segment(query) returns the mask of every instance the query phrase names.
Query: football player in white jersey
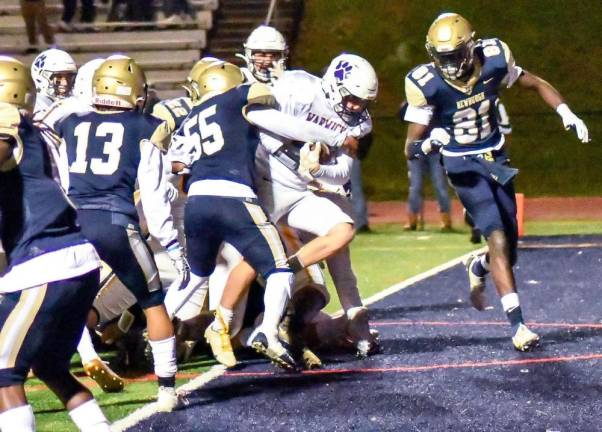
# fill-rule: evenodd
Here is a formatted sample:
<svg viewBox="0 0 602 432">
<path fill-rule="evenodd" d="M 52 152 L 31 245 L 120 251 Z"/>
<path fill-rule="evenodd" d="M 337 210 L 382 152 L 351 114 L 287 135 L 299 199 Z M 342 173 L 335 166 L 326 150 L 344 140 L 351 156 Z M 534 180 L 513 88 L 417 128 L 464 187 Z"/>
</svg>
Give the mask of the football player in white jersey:
<svg viewBox="0 0 602 432">
<path fill-rule="evenodd" d="M 57 99 L 65 98 L 71 95 L 72 90 L 77 71 L 76 63 L 68 53 L 59 49 L 51 48 L 39 54 L 34 60 L 31 66 L 31 74 L 35 84 L 37 93 L 36 100 L 36 104 L 34 108 L 34 120 L 37 120 L 37 116 L 44 113 Z"/>
<path fill-rule="evenodd" d="M 247 66 L 241 69 L 247 81 L 251 82 L 256 81 L 272 86 L 285 70 L 288 53 L 288 46 L 284 37 L 278 30 L 273 27 L 265 25 L 261 25 L 252 31 L 243 45 L 244 51 L 244 55 L 236 54 L 244 60 Z"/>
<path fill-rule="evenodd" d="M 299 249 L 289 260 L 295 272 L 331 256 L 336 256 L 331 262 L 331 271 L 335 276 L 338 293 L 353 329 L 362 327 L 361 337 L 356 339 L 360 354 L 367 355 L 372 347 L 365 308 L 363 308 L 349 259 L 347 246 L 354 236 L 353 219 L 338 205 L 327 198 L 318 196 L 308 189 L 309 183 L 315 180 L 333 185 L 341 185 L 348 182 L 350 170 L 353 159 L 339 148 L 332 148 L 331 163 L 321 165 L 319 159 L 321 146 L 298 143 L 300 132 L 307 133 L 308 128 L 293 131 L 284 131 L 281 136 L 265 133 L 261 134 L 264 146 L 258 149 L 256 182 L 260 198 L 274 221 L 286 224 L 294 229 L 312 234 L 317 237 Z M 303 71 L 289 71 L 276 82 L 273 91 L 279 103 L 281 113 L 320 129 L 313 137 L 314 142 L 320 134 L 331 133 L 340 134 L 348 138 L 354 135 L 359 138 L 371 131 L 371 121 L 366 110 L 368 102 L 376 98 L 378 82 L 374 70 L 366 60 L 354 55 L 344 54 L 334 59 L 322 80 Z M 256 124 L 273 132 L 284 127 L 274 124 L 283 121 L 260 111 L 248 112 L 248 117 Z M 250 271 L 249 265 L 241 264 L 240 269 Z"/>
<path fill-rule="evenodd" d="M 31 66 L 31 75 L 36 88 L 36 101 L 33 113 L 33 118 L 34 122 L 38 122 L 40 118 L 44 116 L 49 107 L 57 100 L 69 97 L 71 94 L 75 77 L 77 72 L 77 67 L 74 60 L 67 52 L 53 48 L 42 52 L 35 58 Z M 58 145 L 53 145 L 51 140 L 45 139 L 48 145 L 53 176 L 56 181 L 60 182 L 59 158 Z"/>
<path fill-rule="evenodd" d="M 319 189 L 330 191 L 316 193 L 317 198 L 328 200 L 328 205 L 316 203 L 316 207 L 304 207 L 303 200 L 310 204 L 314 198 L 304 198 L 299 202 L 295 202 L 295 196 L 299 197 L 301 183 L 297 181 L 299 176 L 292 177 L 292 171 L 285 172 L 272 156 L 269 161 L 272 186 L 264 181 L 260 187 L 266 194 L 266 198 L 272 196 L 274 201 L 274 219 L 286 217 L 288 224 L 301 232 L 301 239 L 305 241 L 318 236 L 300 249 L 292 258 L 298 260 L 301 266 L 314 260 L 326 258 L 340 300 L 348 320 L 348 333 L 356 346 L 358 355 L 366 356 L 377 348 L 369 330 L 367 310 L 363 306 L 351 264 L 348 245 L 351 240 L 344 242 L 339 230 L 350 227 L 353 231 L 350 205 L 347 198 L 331 191 L 349 182 L 353 159 L 340 150 L 335 150 L 327 163 L 320 163 L 320 147 L 306 144 L 301 150 L 299 171 L 304 180 L 316 181 Z M 355 55 L 343 54 L 333 59 L 320 83 L 320 87 L 316 93 L 317 80 L 306 73 L 289 72 L 274 86 L 274 92 L 284 112 L 313 121 L 324 127 L 334 129 L 341 127 L 351 131 L 359 138 L 370 132 L 372 125 L 367 109 L 368 102 L 376 98 L 378 83 L 374 70 L 366 60 Z M 312 221 L 313 229 L 305 222 L 311 213 L 331 214 L 332 220 Z M 319 252 L 327 241 L 332 250 Z M 334 234 L 335 239 L 341 241 L 340 246 L 331 243 Z"/>
</svg>

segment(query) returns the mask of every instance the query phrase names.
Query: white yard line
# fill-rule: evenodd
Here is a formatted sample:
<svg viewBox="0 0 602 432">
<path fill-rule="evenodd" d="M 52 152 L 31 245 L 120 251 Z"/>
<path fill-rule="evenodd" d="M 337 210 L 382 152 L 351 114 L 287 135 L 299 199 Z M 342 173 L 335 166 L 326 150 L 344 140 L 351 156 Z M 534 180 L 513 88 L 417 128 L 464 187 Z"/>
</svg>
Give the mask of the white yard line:
<svg viewBox="0 0 602 432">
<path fill-rule="evenodd" d="M 365 305 L 371 304 L 383 299 L 388 296 L 400 291 L 420 281 L 442 272 L 464 261 L 472 254 L 476 254 L 484 252 L 487 248 L 483 247 L 472 251 L 410 278 L 391 286 L 376 294 L 363 300 Z M 160 412 L 157 408 L 156 403 L 150 403 L 133 412 L 126 417 L 115 422 L 111 427 L 111 432 L 122 432 L 155 414 Z M 197 390 L 201 388 L 211 381 L 223 375 L 227 369 L 222 365 L 215 365 L 211 369 L 179 387 L 176 391 L 181 394 L 185 394 Z M 341 315 L 343 312 L 340 310 L 333 314 L 333 316 Z"/>
<path fill-rule="evenodd" d="M 115 422 L 111 426 L 111 432 L 122 432 L 132 427 L 155 414 L 161 412 L 158 408 L 156 403 L 154 402 L 143 406 L 131 413 L 126 417 Z M 201 388 L 211 381 L 223 375 L 227 369 L 223 365 L 219 364 L 212 367 L 206 372 L 177 388 L 177 393 L 186 396 L 186 394 Z"/>
</svg>

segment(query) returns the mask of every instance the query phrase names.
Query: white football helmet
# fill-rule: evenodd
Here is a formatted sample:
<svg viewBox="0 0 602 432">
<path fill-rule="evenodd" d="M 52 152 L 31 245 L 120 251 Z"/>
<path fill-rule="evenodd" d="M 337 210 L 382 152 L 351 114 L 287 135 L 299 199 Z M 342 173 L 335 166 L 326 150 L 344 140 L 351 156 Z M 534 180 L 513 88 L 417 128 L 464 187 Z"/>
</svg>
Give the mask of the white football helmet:
<svg viewBox="0 0 602 432">
<path fill-rule="evenodd" d="M 92 100 L 93 94 L 92 89 L 93 77 L 95 72 L 106 59 L 98 58 L 90 61 L 81 66 L 76 76 L 73 88 L 73 96 L 77 97 L 81 102 L 87 105 L 92 105 Z"/>
<path fill-rule="evenodd" d="M 65 51 L 53 48 L 44 51 L 37 56 L 34 60 L 31 67 L 31 74 L 35 84 L 37 92 L 46 95 L 52 99 L 68 97 L 71 93 L 75 76 L 77 72 L 77 67 L 72 57 Z M 65 75 L 67 83 L 66 85 L 56 80 L 58 74 Z"/>
<path fill-rule="evenodd" d="M 322 87 L 325 94 L 326 98 L 334 110 L 346 123 L 353 126 L 362 122 L 368 118 L 367 106 L 368 102 L 375 100 L 378 92 L 378 79 L 375 71 L 368 61 L 363 58 L 356 55 L 344 53 L 334 58 L 327 69 L 322 79 Z M 346 107 L 345 98 L 352 97 L 356 100 L 363 103 L 363 108 L 359 111 L 351 111 Z"/>
<path fill-rule="evenodd" d="M 271 81 L 273 77 L 270 70 L 256 66 L 256 62 L 254 56 L 256 52 L 266 52 L 275 54 L 275 58 L 270 68 L 278 69 L 282 71 L 286 68 L 286 62 L 288 54 L 288 47 L 285 38 L 278 30 L 273 27 L 262 25 L 252 31 L 243 45 L 244 49 L 244 59 L 250 72 L 261 82 L 266 83 Z"/>
</svg>

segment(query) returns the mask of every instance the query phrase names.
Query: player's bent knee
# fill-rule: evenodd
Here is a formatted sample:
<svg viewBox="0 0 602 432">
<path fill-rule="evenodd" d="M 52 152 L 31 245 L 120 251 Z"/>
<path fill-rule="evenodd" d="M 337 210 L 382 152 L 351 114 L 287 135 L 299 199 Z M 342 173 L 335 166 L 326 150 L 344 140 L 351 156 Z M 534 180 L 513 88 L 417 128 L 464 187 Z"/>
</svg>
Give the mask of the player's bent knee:
<svg viewBox="0 0 602 432">
<path fill-rule="evenodd" d="M 339 223 L 330 230 L 327 235 L 335 239 L 339 249 L 340 248 L 350 243 L 353 239 L 355 235 L 355 230 L 353 224 L 347 223 Z"/>
</svg>

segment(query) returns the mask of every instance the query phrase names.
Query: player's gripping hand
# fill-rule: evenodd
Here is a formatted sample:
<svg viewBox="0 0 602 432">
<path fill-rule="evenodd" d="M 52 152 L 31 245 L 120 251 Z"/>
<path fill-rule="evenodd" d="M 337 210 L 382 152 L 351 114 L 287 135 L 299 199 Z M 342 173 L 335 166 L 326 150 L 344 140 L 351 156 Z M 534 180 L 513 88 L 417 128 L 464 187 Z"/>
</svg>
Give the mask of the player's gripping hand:
<svg viewBox="0 0 602 432">
<path fill-rule="evenodd" d="M 557 113 L 561 116 L 565 130 L 574 129 L 578 137 L 581 142 L 586 143 L 590 142 L 589 133 L 587 128 L 584 122 L 573 113 L 567 105 L 563 103 L 559 105 L 556 109 Z"/>
<path fill-rule="evenodd" d="M 314 180 L 314 174 L 319 170 L 321 157 L 324 157 L 328 155 L 329 151 L 327 146 L 321 143 L 306 142 L 300 151 L 299 167 L 298 170 L 302 177 L 310 181 Z"/>
<path fill-rule="evenodd" d="M 173 264 L 176 269 L 178 275 L 179 285 L 178 289 L 182 289 L 186 287 L 190 278 L 190 268 L 189 264 L 185 255 L 184 249 L 177 242 L 175 244 L 167 248 L 167 253 Z"/>
</svg>

